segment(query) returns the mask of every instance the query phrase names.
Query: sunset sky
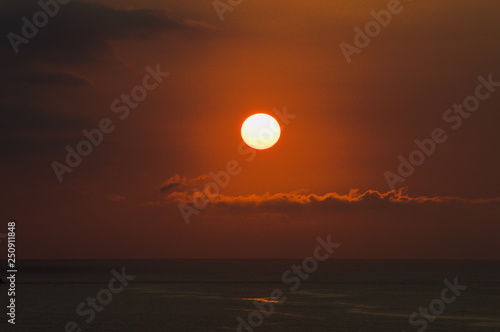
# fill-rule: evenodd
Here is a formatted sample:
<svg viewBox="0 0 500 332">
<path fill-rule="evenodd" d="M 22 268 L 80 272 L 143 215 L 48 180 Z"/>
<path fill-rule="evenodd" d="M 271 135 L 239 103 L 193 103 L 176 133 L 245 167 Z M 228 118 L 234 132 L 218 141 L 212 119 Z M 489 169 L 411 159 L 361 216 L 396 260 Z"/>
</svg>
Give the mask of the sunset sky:
<svg viewBox="0 0 500 332">
<path fill-rule="evenodd" d="M 329 235 L 341 245 L 334 258 L 363 258 L 500 259 L 500 185 L 499 126 L 500 87 L 482 87 L 482 93 L 490 95 L 454 129 L 443 117 L 446 111 L 476 92 L 482 78 L 500 82 L 500 54 L 498 14 L 500 3 L 494 1 L 434 0 L 401 1 L 402 10 L 348 63 L 339 45 L 344 42 L 354 45 L 355 27 L 363 28 L 375 18 L 369 12 L 387 9 L 387 0 L 347 1 L 251 0 L 240 3 L 221 20 L 211 0 L 169 1 L 69 1 L 30 39 L 15 51 L 7 35 L 11 32 L 21 36 L 24 16 L 31 20 L 40 9 L 36 1 L 13 1 L 0 3 L 0 50 L 1 220 L 17 219 L 18 258 L 290 258 L 312 256 L 316 237 Z M 240 126 L 248 116 L 260 112 L 276 115 L 273 111 L 289 114 L 289 118 L 276 116 L 282 130 L 280 141 L 269 150 L 255 151 L 241 145 Z M 177 205 L 191 201 L 193 192 L 210 182 L 210 173 L 223 171 L 232 160 L 242 169 L 207 207 L 186 223 Z M 406 159 L 417 146 L 414 141 L 428 139 L 436 128 L 442 128 L 448 138 L 402 183 L 392 193 L 384 175 L 388 171 L 397 174 L 400 154 Z M 85 138 L 81 131 L 95 129 L 107 117 L 115 127 L 71 173 L 65 173 L 59 182 L 52 162 L 65 163 L 67 145 L 74 148 Z M 134 109 L 119 101 L 157 68 L 168 75 L 147 81 L 154 87 Z M 117 106 L 128 107 L 128 117 L 111 107 L 118 98 Z"/>
</svg>

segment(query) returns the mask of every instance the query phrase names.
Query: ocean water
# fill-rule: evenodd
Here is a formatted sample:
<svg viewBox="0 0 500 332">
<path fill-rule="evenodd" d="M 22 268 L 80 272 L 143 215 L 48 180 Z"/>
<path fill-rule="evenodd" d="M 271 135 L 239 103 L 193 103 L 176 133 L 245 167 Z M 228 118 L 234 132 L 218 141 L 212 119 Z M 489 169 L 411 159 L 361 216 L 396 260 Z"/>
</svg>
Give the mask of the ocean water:
<svg viewBox="0 0 500 332">
<path fill-rule="evenodd" d="M 451 282 L 458 278 L 458 284 L 468 286 L 451 302 L 439 307 L 439 300 L 434 301 L 436 315 L 430 315 L 425 331 L 500 331 L 500 261 L 409 261 L 387 260 L 331 260 L 319 263 L 318 268 L 312 271 L 306 279 L 298 278 L 286 283 L 282 279 L 283 274 L 294 265 L 301 265 L 302 259 L 290 260 L 117 260 L 19 261 L 16 285 L 16 325 L 7 324 L 7 287 L 4 271 L 0 275 L 5 283 L 0 285 L 3 309 L 0 331 L 65 331 L 66 323 L 73 321 L 83 331 L 238 331 L 238 316 L 244 321 L 253 316 L 253 326 L 241 327 L 239 331 L 337 331 L 341 332 L 406 331 L 418 331 L 423 325 L 410 325 L 408 316 L 422 308 L 428 307 L 432 300 L 441 299 L 445 278 Z M 136 278 L 116 294 L 107 292 L 113 269 L 120 272 L 122 268 Z M 102 289 L 101 298 L 107 305 L 97 306 L 101 311 L 94 310 L 95 317 L 87 322 L 91 314 L 79 315 L 75 309 L 89 297 L 94 298 Z M 273 297 L 273 290 L 281 290 L 283 295 Z M 255 304 L 264 308 L 265 315 L 257 311 Z M 448 300 L 454 293 L 447 292 Z"/>
</svg>

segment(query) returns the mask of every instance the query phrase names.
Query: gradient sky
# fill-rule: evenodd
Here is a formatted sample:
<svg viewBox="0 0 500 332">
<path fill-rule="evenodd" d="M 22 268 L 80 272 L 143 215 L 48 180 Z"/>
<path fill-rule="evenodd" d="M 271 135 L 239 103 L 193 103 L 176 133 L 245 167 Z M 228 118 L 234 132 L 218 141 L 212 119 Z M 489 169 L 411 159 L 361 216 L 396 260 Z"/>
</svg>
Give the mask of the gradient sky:
<svg viewBox="0 0 500 332">
<path fill-rule="evenodd" d="M 370 12 L 387 8 L 387 1 L 337 1 L 260 0 L 244 1 L 220 21 L 211 0 L 175 1 L 72 1 L 64 6 L 16 55 L 7 37 L 9 32 L 20 34 L 23 15 L 29 18 L 40 9 L 35 1 L 3 1 L 0 5 L 0 56 L 1 220 L 17 219 L 19 258 L 251 258 L 304 257 L 312 254 L 316 237 L 329 235 L 343 246 L 336 251 L 337 258 L 436 258 L 500 259 L 498 236 L 500 230 L 499 123 L 500 90 L 492 94 L 456 131 L 443 121 L 443 113 L 475 92 L 479 75 L 500 81 L 499 2 L 454 0 L 401 2 L 404 8 L 348 65 L 339 46 L 343 41 L 354 45 L 355 28 L 373 20 Z M 258 152 L 253 160 L 239 152 L 241 124 L 248 115 L 285 108 L 297 117 L 282 126 L 282 137 L 274 148 Z M 230 160 L 237 160 L 242 170 L 210 205 L 186 225 L 177 204 L 191 200 L 193 191 L 207 183 L 209 173 L 223 171 Z M 402 185 L 405 189 L 391 192 L 383 173 L 397 171 L 399 154 L 407 157 L 416 147 L 414 140 L 429 138 L 433 129 L 444 128 L 449 137 Z M 60 184 L 50 163 L 64 162 L 66 146 L 74 147 L 83 139 L 82 130 L 97 128 L 102 118 L 110 118 L 116 127 Z M 149 66 L 170 73 L 123 121 L 111 109 L 112 102 L 142 82 Z"/>
</svg>

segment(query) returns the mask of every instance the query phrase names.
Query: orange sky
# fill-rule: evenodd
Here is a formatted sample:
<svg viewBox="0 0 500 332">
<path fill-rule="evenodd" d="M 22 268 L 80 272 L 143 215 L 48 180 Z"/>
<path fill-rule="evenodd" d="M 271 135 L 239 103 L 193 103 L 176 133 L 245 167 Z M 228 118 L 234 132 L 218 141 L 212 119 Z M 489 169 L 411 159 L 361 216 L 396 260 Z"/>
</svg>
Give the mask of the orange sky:
<svg viewBox="0 0 500 332">
<path fill-rule="evenodd" d="M 18 219 L 19 256 L 26 258 L 90 258 L 301 257 L 309 255 L 317 236 L 329 234 L 343 246 L 335 253 L 341 258 L 449 258 L 500 259 L 497 237 L 500 226 L 498 131 L 500 92 L 494 93 L 454 131 L 443 119 L 443 113 L 475 92 L 479 75 L 500 81 L 497 15 L 500 5 L 492 1 L 477 4 L 461 0 L 401 2 L 404 8 L 348 65 L 339 46 L 342 42 L 353 43 L 355 26 L 362 27 L 373 18 L 369 12 L 387 8 L 387 1 L 317 1 L 312 4 L 302 1 L 244 1 L 220 21 L 211 1 L 115 1 L 75 2 L 61 7 L 59 13 L 15 54 L 7 37 L 0 44 L 2 151 L 2 220 Z M 253 160 L 238 152 L 241 122 L 252 113 L 285 109 L 296 117 L 282 124 L 282 138 L 271 150 L 259 151 Z M 177 204 L 190 200 L 193 188 L 205 185 L 210 172 L 221 172 L 232 159 L 237 161 L 242 170 L 210 205 L 186 225 Z M 448 138 L 402 185 L 408 190 L 392 194 L 383 173 L 397 172 L 399 155 L 407 156 L 416 148 L 414 139 L 428 139 L 435 128 L 445 128 Z M 97 128 L 102 118 L 110 118 L 116 127 L 60 184 L 51 166 L 52 161 L 64 162 L 66 145 L 74 147 L 83 139 L 82 130 Z M 169 73 L 123 121 L 111 110 L 111 102 L 143 83 L 147 65 Z M 0 4 L 2 34 L 21 31 L 21 16 L 31 16 L 40 8 L 23 1 Z"/>
</svg>

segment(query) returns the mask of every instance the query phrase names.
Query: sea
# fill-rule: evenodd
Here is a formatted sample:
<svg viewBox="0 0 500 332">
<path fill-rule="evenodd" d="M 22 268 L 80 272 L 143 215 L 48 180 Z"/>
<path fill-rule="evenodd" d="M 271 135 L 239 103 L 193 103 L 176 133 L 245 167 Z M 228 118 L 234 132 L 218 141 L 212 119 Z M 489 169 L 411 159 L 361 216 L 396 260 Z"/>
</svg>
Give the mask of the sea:
<svg viewBox="0 0 500 332">
<path fill-rule="evenodd" d="M 443 331 L 456 332 L 479 331 L 500 332 L 500 261 L 431 261 L 409 260 L 329 260 L 321 262 L 306 262 L 300 259 L 192 259 L 188 260 L 35 260 L 18 261 L 15 283 L 15 296 L 9 296 L 8 292 L 12 285 L 8 282 L 6 269 L 0 270 L 2 307 L 0 331 L 54 332 L 59 331 L 197 331 L 204 332 L 227 331 L 312 331 L 364 332 L 385 331 Z M 9 300 L 15 298 L 15 324 L 9 323 Z"/>
</svg>

